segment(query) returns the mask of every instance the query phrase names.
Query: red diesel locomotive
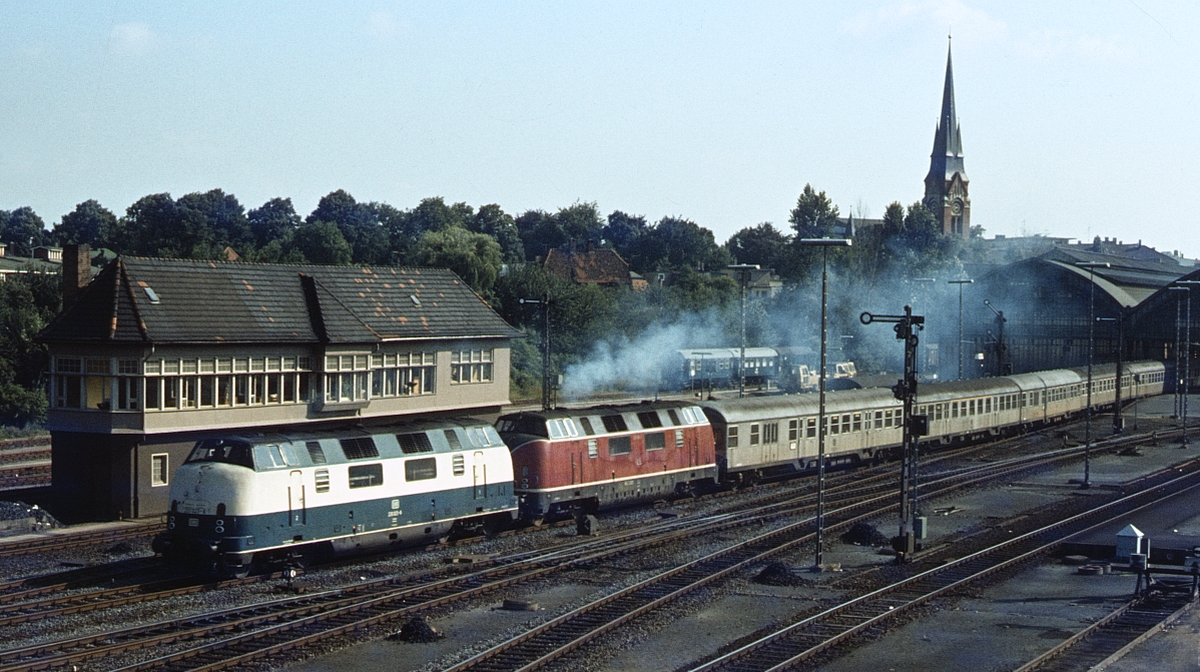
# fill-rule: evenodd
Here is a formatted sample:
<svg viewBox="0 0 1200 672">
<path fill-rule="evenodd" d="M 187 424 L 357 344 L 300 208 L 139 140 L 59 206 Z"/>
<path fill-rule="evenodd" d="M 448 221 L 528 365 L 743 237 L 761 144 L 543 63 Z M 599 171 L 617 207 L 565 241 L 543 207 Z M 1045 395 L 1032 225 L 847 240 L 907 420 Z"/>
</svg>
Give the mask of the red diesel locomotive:
<svg viewBox="0 0 1200 672">
<path fill-rule="evenodd" d="M 520 412 L 501 416 L 496 427 L 510 449 L 514 468 L 515 492 L 519 497 L 522 517 L 533 521 L 570 515 L 589 514 L 605 508 L 698 491 L 715 486 L 718 473 L 712 427 L 701 408 L 686 402 L 644 402 L 630 405 Z"/>
</svg>

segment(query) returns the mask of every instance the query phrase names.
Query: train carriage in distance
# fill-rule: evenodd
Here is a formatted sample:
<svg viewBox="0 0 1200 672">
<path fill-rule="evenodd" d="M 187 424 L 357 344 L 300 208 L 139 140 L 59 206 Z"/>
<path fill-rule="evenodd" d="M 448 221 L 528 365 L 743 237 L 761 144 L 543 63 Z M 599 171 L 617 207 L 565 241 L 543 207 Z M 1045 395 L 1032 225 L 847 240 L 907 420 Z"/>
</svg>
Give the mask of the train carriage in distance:
<svg viewBox="0 0 1200 672">
<path fill-rule="evenodd" d="M 927 434 L 920 439 L 923 445 L 948 445 L 1052 423 L 1083 413 L 1087 405 L 1087 370 L 1065 369 L 1002 377 L 920 384 L 913 412 L 927 418 Z M 722 482 L 735 484 L 786 476 L 815 469 L 818 450 L 817 426 L 819 414 L 818 395 L 789 395 L 700 402 L 713 427 Z M 846 466 L 896 456 L 902 444 L 902 405 L 886 387 L 828 392 L 826 407 L 826 454 L 828 467 Z M 1124 401 L 1163 393 L 1164 367 L 1161 362 L 1131 362 L 1123 365 L 1121 397 Z M 1104 364 L 1092 367 L 1092 407 L 1110 407 L 1115 403 L 1117 390 L 1116 365 Z"/>
<path fill-rule="evenodd" d="M 201 440 L 177 471 L 171 485 L 168 530 L 154 539 L 154 550 L 175 561 L 186 562 L 227 574 L 245 574 L 253 563 L 270 564 L 285 560 L 300 561 L 436 541 L 456 527 L 506 527 L 516 516 L 517 500 L 513 492 L 513 474 L 507 448 L 493 427 L 479 420 L 463 419 L 288 434 L 235 435 Z"/>
<path fill-rule="evenodd" d="M 636 404 L 542 411 L 525 411 L 501 416 L 496 423 L 501 436 L 510 448 L 522 516 L 532 521 L 598 511 L 605 508 L 664 498 L 714 487 L 717 473 L 712 429 L 701 408 L 688 402 L 644 402 Z"/>
</svg>

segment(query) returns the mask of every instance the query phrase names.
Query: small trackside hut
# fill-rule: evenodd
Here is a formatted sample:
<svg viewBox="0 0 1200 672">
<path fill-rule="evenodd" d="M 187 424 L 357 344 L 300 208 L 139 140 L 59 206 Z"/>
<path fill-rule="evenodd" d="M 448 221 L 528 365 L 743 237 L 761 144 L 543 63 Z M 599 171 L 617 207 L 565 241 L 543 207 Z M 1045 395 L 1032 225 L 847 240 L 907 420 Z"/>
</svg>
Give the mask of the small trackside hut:
<svg viewBox="0 0 1200 672">
<path fill-rule="evenodd" d="M 531 521 L 591 513 L 610 507 L 667 498 L 711 488 L 716 484 L 717 471 L 713 434 L 708 421 L 701 408 L 686 402 L 644 402 L 638 404 L 513 413 L 499 417 L 497 428 L 512 452 L 516 494 L 521 498 L 521 515 Z"/>
</svg>

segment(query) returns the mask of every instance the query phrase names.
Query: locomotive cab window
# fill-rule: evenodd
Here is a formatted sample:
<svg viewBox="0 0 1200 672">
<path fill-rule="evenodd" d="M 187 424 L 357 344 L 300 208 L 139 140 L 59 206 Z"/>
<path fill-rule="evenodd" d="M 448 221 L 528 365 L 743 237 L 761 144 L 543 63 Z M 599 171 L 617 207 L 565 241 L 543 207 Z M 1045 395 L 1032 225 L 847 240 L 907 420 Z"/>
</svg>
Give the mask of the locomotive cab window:
<svg viewBox="0 0 1200 672">
<path fill-rule="evenodd" d="M 269 469 L 287 466 L 280 449 L 278 445 L 254 446 L 254 460 L 257 469 Z"/>
<path fill-rule="evenodd" d="M 377 464 L 357 465 L 349 466 L 349 487 L 352 489 L 366 487 L 378 486 L 383 484 L 383 473 L 381 464 Z"/>
</svg>

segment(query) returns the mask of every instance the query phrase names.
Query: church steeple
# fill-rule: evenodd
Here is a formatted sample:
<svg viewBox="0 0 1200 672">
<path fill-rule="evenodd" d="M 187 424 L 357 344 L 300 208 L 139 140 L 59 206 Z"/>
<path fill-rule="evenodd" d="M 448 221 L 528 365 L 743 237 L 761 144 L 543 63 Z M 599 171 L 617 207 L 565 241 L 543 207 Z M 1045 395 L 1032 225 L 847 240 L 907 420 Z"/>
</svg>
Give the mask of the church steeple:
<svg viewBox="0 0 1200 672">
<path fill-rule="evenodd" d="M 941 112 L 935 134 L 930 170 L 925 179 L 925 194 L 924 203 L 942 224 L 944 234 L 968 238 L 970 234 L 970 201 L 968 195 L 968 180 L 964 167 L 961 134 L 956 115 L 951 51 L 948 46 L 947 62 Z"/>
</svg>

